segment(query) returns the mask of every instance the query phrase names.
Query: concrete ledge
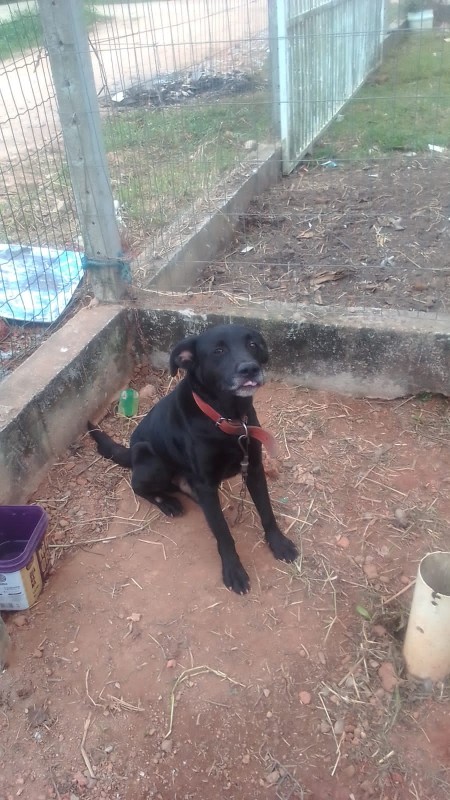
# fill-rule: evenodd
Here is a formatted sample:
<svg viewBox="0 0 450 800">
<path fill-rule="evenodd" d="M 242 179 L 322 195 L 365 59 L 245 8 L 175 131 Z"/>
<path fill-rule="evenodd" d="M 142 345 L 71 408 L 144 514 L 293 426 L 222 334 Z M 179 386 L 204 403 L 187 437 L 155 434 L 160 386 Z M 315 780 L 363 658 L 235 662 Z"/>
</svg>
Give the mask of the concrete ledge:
<svg viewBox="0 0 450 800">
<path fill-rule="evenodd" d="M 38 485 L 49 466 L 85 428 L 87 418 L 108 402 L 115 391 L 125 383 L 133 366 L 134 329 L 132 313 L 117 306 L 103 306 L 90 310 L 84 309 L 69 321 L 7 378 L 0 383 L 0 504 L 19 504 L 25 501 Z"/>
<path fill-rule="evenodd" d="M 195 233 L 188 235 L 181 245 L 160 265 L 150 264 L 150 269 L 153 273 L 145 285 L 165 291 L 174 289 L 178 291 L 189 288 L 195 280 L 201 268 L 215 258 L 218 252 L 224 249 L 231 240 L 235 230 L 237 217 L 246 211 L 252 199 L 278 182 L 281 177 L 281 151 L 266 145 L 259 145 L 257 152 L 257 162 L 255 156 L 243 163 L 244 175 L 239 175 L 240 182 L 238 188 L 234 189 L 229 199 L 217 203 L 216 211 L 206 217 L 199 225 Z M 147 263 L 146 268 L 148 273 L 149 267 Z"/>
<path fill-rule="evenodd" d="M 156 367 L 166 366 L 171 348 L 183 337 L 220 322 L 249 324 L 258 328 L 266 336 L 271 352 L 270 372 L 273 376 L 299 385 L 355 395 L 391 399 L 424 391 L 450 395 L 450 317 L 359 309 L 341 309 L 268 303 L 265 307 L 250 305 L 244 309 L 235 306 L 212 313 L 172 307 L 131 310 L 108 306 L 82 310 L 0 385 L 0 503 L 13 504 L 25 502 L 38 485 L 48 468 L 85 428 L 86 420 L 106 407 L 117 390 L 126 384 L 140 354 L 149 355 Z"/>
<path fill-rule="evenodd" d="M 425 391 L 450 395 L 450 316 L 435 318 L 426 315 L 359 309 L 340 310 L 333 308 L 291 306 L 287 304 L 267 303 L 264 308 L 254 306 L 238 310 L 234 307 L 226 312 L 205 314 L 186 310 L 140 310 L 141 327 L 147 340 L 153 344 L 152 361 L 160 367 L 173 343 L 186 335 L 200 331 L 208 325 L 231 322 L 255 325 L 265 336 L 271 349 L 270 371 L 275 376 L 297 385 L 375 398 L 391 399 Z"/>
</svg>

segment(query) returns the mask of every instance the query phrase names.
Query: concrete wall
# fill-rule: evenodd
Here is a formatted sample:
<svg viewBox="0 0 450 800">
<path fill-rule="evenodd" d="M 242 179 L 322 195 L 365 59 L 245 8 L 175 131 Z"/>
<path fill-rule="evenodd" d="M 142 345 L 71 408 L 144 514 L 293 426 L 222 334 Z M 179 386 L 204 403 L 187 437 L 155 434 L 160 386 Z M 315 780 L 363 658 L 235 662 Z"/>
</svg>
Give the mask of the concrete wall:
<svg viewBox="0 0 450 800">
<path fill-rule="evenodd" d="M 104 306 L 89 310 L 81 310 L 8 377 L 0 383 L 0 504 L 16 504 L 24 502 L 38 485 L 49 466 L 85 428 L 87 418 L 107 403 L 118 388 L 125 384 L 133 366 L 135 326 L 132 313 L 115 306 Z"/>
<path fill-rule="evenodd" d="M 0 504 L 15 504 L 25 502 L 37 486 L 48 468 L 85 429 L 88 417 L 94 417 L 107 406 L 114 394 L 126 384 L 137 360 L 144 354 L 158 367 L 167 366 L 170 349 L 184 336 L 201 331 L 207 326 L 224 322 L 249 324 L 259 329 L 267 339 L 271 353 L 269 374 L 295 384 L 368 397 L 393 398 L 426 391 L 450 395 L 450 318 L 391 312 L 300 307 L 270 303 L 263 310 L 260 306 L 237 310 L 235 306 L 221 313 L 200 313 L 184 308 L 172 308 L 129 310 L 110 305 L 81 311 L 0 385 Z"/>
<path fill-rule="evenodd" d="M 253 199 L 277 183 L 281 177 L 281 150 L 265 144 L 259 144 L 255 153 L 243 161 L 238 175 L 233 177 L 234 183 L 228 182 L 226 189 L 226 198 L 214 199 L 211 203 L 215 209 L 213 213 L 208 214 L 199 224 L 195 223 L 196 230 L 192 232 L 193 221 L 186 218 L 186 228 L 190 231 L 178 247 L 173 250 L 162 262 L 154 259 L 152 253 L 145 253 L 137 259 L 137 268 L 143 266 L 146 276 L 146 285 L 160 290 L 177 291 L 189 288 L 194 283 L 201 269 L 221 252 L 227 248 L 234 235 L 239 216 L 245 213 Z M 180 222 L 178 220 L 175 240 L 179 237 Z"/>
<path fill-rule="evenodd" d="M 450 317 L 432 318 L 425 314 L 413 314 L 362 309 L 344 310 L 316 307 L 295 307 L 288 304 L 267 303 L 264 309 L 256 307 L 236 310 L 235 306 L 230 313 L 199 314 L 188 310 L 144 310 L 140 312 L 142 329 L 153 348 L 151 356 L 156 366 L 162 365 L 171 346 L 182 337 L 200 331 L 208 325 L 224 322 L 236 322 L 254 325 L 266 336 L 271 352 L 270 370 L 272 374 L 295 384 L 341 392 L 353 395 L 390 399 L 426 391 L 450 395 Z"/>
</svg>

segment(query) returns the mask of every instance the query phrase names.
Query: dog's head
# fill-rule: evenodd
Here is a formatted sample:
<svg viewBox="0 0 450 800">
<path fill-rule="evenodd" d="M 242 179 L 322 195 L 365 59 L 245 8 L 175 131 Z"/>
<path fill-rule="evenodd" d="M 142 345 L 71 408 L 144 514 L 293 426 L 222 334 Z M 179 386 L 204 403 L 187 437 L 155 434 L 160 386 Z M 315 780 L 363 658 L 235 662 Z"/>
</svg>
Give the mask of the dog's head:
<svg viewBox="0 0 450 800">
<path fill-rule="evenodd" d="M 240 397 L 250 397 L 263 384 L 264 379 L 261 367 L 268 362 L 268 350 L 264 339 L 259 332 L 241 325 L 220 325 L 209 329 L 197 336 L 188 337 L 176 345 L 170 356 L 170 372 L 173 377 L 179 368 L 184 369 L 211 392 L 229 392 Z"/>
</svg>

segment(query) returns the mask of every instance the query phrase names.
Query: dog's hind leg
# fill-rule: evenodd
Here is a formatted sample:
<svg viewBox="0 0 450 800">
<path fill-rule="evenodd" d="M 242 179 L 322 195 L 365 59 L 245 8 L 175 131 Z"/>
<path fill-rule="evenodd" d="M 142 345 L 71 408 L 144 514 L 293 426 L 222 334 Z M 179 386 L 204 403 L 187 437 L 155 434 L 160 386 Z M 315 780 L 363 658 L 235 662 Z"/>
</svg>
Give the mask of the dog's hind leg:
<svg viewBox="0 0 450 800">
<path fill-rule="evenodd" d="M 183 514 L 183 508 L 179 500 L 169 493 L 180 491 L 172 481 L 173 477 L 173 469 L 164 460 L 152 453 L 150 447 L 145 443 L 138 443 L 132 447 L 132 472 L 131 485 L 133 490 L 136 494 L 157 506 L 166 516 L 175 517 Z"/>
</svg>

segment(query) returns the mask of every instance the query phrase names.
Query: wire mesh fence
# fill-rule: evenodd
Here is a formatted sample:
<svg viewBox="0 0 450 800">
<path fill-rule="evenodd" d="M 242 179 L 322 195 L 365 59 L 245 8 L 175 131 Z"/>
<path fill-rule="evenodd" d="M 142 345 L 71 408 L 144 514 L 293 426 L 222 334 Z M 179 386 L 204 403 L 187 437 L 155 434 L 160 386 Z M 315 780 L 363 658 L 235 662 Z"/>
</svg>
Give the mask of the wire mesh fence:
<svg viewBox="0 0 450 800">
<path fill-rule="evenodd" d="M 114 194 L 121 222 L 124 247 L 138 254 L 146 242 L 145 257 L 162 256 L 179 240 L 183 230 L 215 206 L 219 180 L 241 162 L 254 142 L 275 140 L 271 125 L 271 108 L 268 87 L 268 10 L 266 0 L 219 0 L 191 2 L 174 0 L 167 3 L 145 3 L 119 7 L 102 29 L 98 28 L 91 41 L 102 83 L 100 93 L 105 141 Z M 135 281 L 145 282 L 145 264 L 134 272 Z"/>
<path fill-rule="evenodd" d="M 296 31 L 295 48 L 301 55 L 302 82 L 290 97 L 279 97 L 280 39 L 274 40 L 274 23 L 282 0 L 149 0 L 84 6 L 87 45 L 81 56 L 92 61 L 101 137 L 121 251 L 131 263 L 133 283 L 151 289 L 152 265 L 157 264 L 227 200 L 245 175 L 259 166 L 263 144 L 278 148 L 280 102 L 295 105 L 303 124 L 315 104 L 326 102 L 343 106 L 314 142 L 310 143 L 293 173 L 230 220 L 236 231 L 234 242 L 220 257 L 199 259 L 189 298 L 202 297 L 209 307 L 221 299 L 238 304 L 273 300 L 313 306 L 332 304 L 435 312 L 446 310 L 448 301 L 448 149 L 450 145 L 450 5 L 431 1 L 433 28 L 406 29 L 408 2 L 373 2 L 384 12 L 364 23 L 357 0 L 284 0 L 285 12 L 313 16 L 335 6 L 353 22 L 349 29 L 324 26 L 311 37 L 311 26 Z M 31 2 L 0 4 L 0 117 L 0 260 L 0 369 L 7 371 L 76 305 L 83 293 L 82 258 L 87 244 L 80 206 L 73 191 L 46 42 L 37 7 Z M 338 74 L 360 66 L 343 57 L 342 41 L 366 41 L 379 42 L 373 69 L 354 97 L 324 97 L 323 74 L 316 68 L 318 52 L 323 53 L 322 69 Z M 181 285 L 174 276 L 169 288 L 176 293 Z"/>
<path fill-rule="evenodd" d="M 74 293 L 81 276 L 78 252 L 81 246 L 80 233 L 66 163 L 52 78 L 46 58 L 42 28 L 36 6 L 31 2 L 0 4 L 0 267 L 0 377 L 17 363 L 47 335 Z"/>
<path fill-rule="evenodd" d="M 314 86 L 293 99 L 299 106 L 306 96 L 312 112 L 305 108 L 303 126 L 318 115 L 315 106 L 333 102 L 343 106 L 328 127 L 311 143 L 296 170 L 276 187 L 256 199 L 251 209 L 238 220 L 236 239 L 226 256 L 205 264 L 195 290 L 209 292 L 210 302 L 222 292 L 237 305 L 287 301 L 310 314 L 330 306 L 337 311 L 352 308 L 376 309 L 377 316 L 388 310 L 426 314 L 432 320 L 438 313 L 447 312 L 450 299 L 450 273 L 448 255 L 450 206 L 448 190 L 449 167 L 450 51 L 450 5 L 432 4 L 434 13 L 426 24 L 420 18 L 418 30 L 406 26 L 407 4 L 385 4 L 383 25 L 351 27 L 339 34 L 319 17 L 332 6 L 328 3 L 294 3 L 296 25 L 302 15 L 308 18 L 308 32 L 298 29 L 294 45 L 310 68 L 307 77 Z M 378 36 L 381 44 L 377 65 L 351 100 L 332 94 L 333 80 L 327 93 L 323 93 L 324 77 L 315 66 L 319 46 L 329 56 L 341 46 L 336 40 L 347 37 L 350 69 L 354 41 L 368 35 Z M 327 75 L 346 68 L 337 58 L 329 63 Z M 320 23 L 312 40 L 312 17 L 316 11 Z M 342 3 L 346 15 L 350 5 Z M 308 61 L 308 50 L 314 52 Z"/>
</svg>

